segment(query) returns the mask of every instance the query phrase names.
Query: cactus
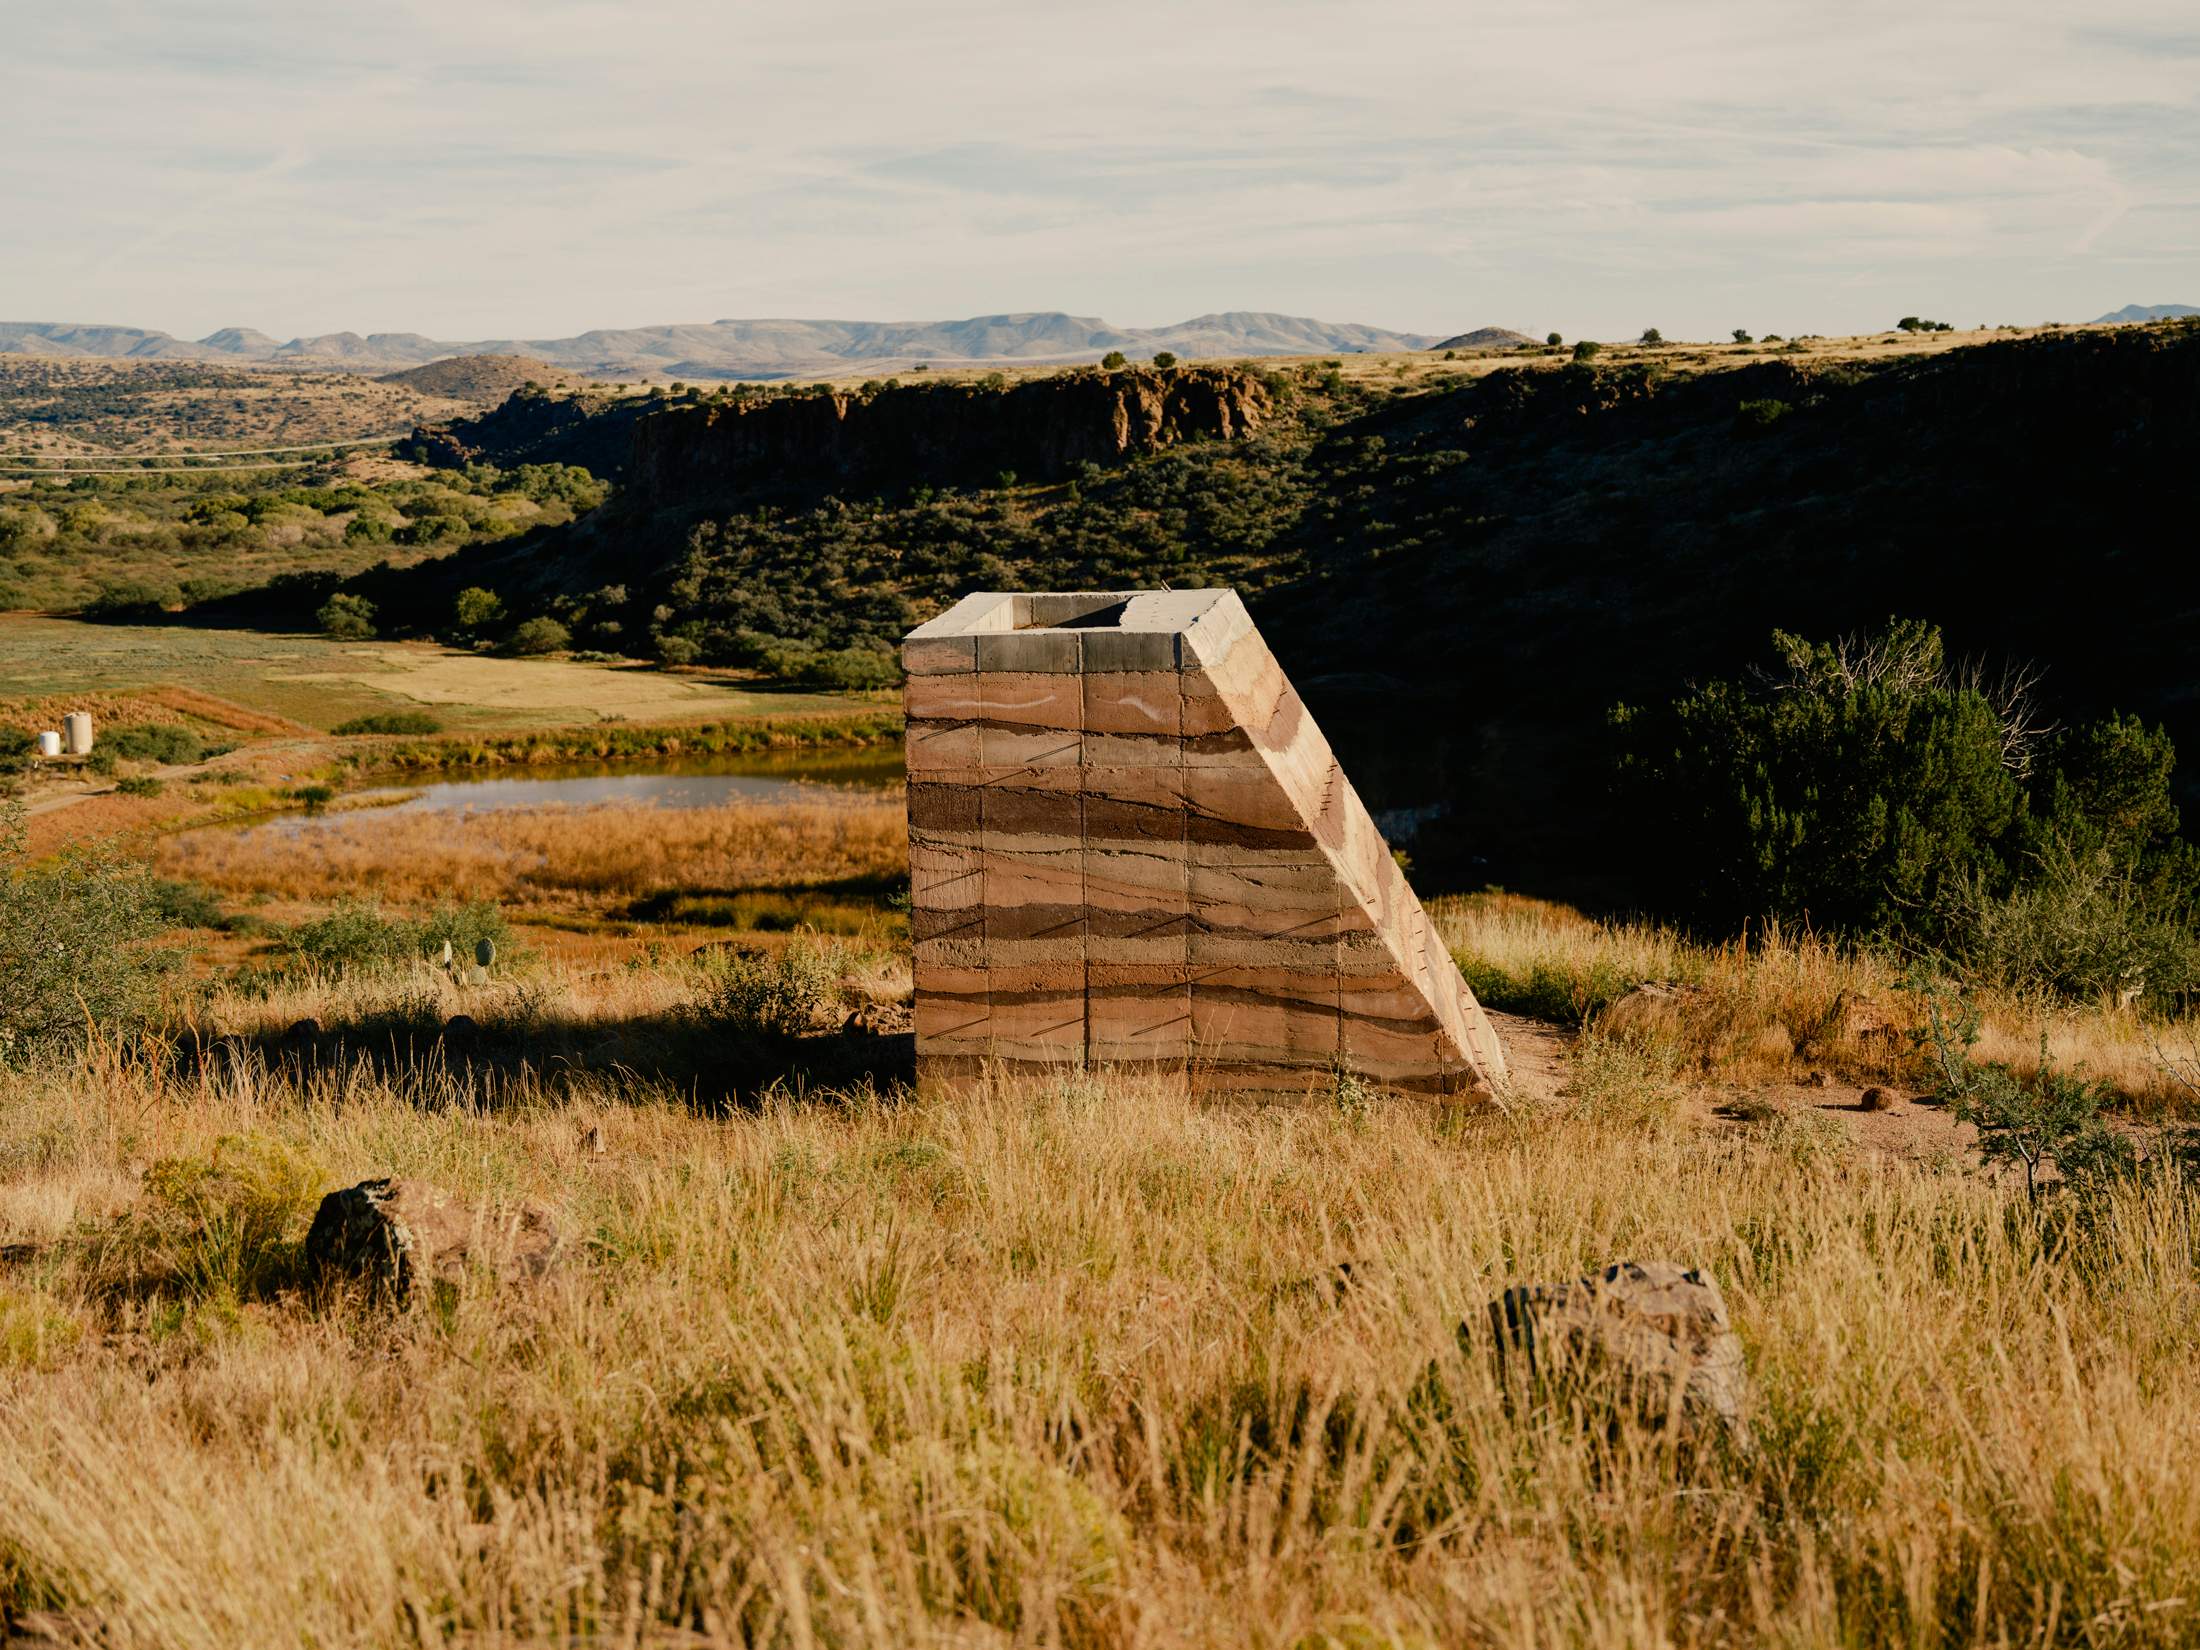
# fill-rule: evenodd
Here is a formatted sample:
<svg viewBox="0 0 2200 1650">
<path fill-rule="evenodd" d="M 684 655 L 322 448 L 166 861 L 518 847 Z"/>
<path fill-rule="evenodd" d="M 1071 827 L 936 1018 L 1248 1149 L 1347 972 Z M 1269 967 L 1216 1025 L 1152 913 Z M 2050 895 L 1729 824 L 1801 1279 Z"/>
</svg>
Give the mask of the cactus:
<svg viewBox="0 0 2200 1650">
<path fill-rule="evenodd" d="M 492 966 L 495 960 L 496 948 L 493 939 L 483 937 L 477 944 L 475 948 L 476 965 L 485 970 Z"/>
</svg>

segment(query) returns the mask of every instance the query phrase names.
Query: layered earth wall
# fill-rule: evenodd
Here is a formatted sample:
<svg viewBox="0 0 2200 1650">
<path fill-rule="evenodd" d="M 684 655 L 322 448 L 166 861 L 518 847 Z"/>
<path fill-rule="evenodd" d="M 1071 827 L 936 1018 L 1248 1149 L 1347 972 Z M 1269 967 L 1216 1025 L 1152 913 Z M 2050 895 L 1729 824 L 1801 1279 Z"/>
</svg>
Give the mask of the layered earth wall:
<svg viewBox="0 0 2200 1650">
<path fill-rule="evenodd" d="M 1232 591 L 975 594 L 904 639 L 918 1078 L 929 1085 L 961 1083 L 992 1069 L 1123 1065 L 1187 1081 L 1195 1090 L 1312 1089 L 1347 1071 L 1392 1087 L 1447 1092 L 1491 1089 L 1505 1076 L 1497 1039 L 1322 735 Z"/>
</svg>

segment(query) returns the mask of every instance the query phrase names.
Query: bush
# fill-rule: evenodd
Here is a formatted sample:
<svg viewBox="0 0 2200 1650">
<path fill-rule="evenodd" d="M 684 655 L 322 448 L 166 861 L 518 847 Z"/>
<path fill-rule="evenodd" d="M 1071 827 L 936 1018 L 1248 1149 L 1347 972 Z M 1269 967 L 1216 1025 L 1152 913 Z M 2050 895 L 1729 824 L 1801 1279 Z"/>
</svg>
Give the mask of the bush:
<svg viewBox="0 0 2200 1650">
<path fill-rule="evenodd" d="M 1653 715 L 1620 707 L 1621 779 L 1639 809 L 1646 873 L 1671 875 L 1663 895 L 1681 911 L 1727 928 L 1767 915 L 1853 933 L 1902 935 L 2035 984 L 2063 990 L 2130 989 L 2135 952 L 2180 990 L 2190 974 L 2160 925 L 2184 926 L 2200 883 L 2200 855 L 2180 840 L 2169 788 L 2175 755 L 2165 734 L 2120 717 L 2052 739 L 2038 727 L 2021 677 L 1995 687 L 1946 667 L 1939 631 L 1916 621 L 1894 621 L 1882 634 L 1821 645 L 1775 632 L 1784 669 L 1744 682 L 1710 682 Z"/>
<path fill-rule="evenodd" d="M 1662 332 L 1656 327 L 1645 328 L 1640 337 L 1640 343 L 1652 346 L 1661 345 L 1664 341 Z"/>
<path fill-rule="evenodd" d="M 501 599 L 494 591 L 480 587 L 469 587 L 458 594 L 454 606 L 454 620 L 462 631 L 469 633 L 477 632 L 501 621 L 505 612 Z"/>
<path fill-rule="evenodd" d="M 1127 366 L 1127 357 L 1119 350 L 1111 350 L 1104 355 L 1100 364 L 1103 369 L 1111 371 L 1123 369 Z"/>
<path fill-rule="evenodd" d="M 788 683 L 839 691 L 861 691 L 893 686 L 902 679 L 898 658 L 893 653 L 870 647 L 818 649 L 764 642 L 754 650 L 754 662 L 769 676 Z"/>
<path fill-rule="evenodd" d="M 189 881 L 155 878 L 148 885 L 154 911 L 163 926 L 171 928 L 221 929 L 228 921 L 213 893 L 202 885 Z"/>
<path fill-rule="evenodd" d="M 160 795 L 165 791 L 165 784 L 159 778 L 147 775 L 132 775 L 119 780 L 116 788 L 119 794 L 134 797 L 152 797 Z"/>
<path fill-rule="evenodd" d="M 1178 357 L 1172 352 L 1164 350 L 1158 352 L 1153 356 L 1152 361 L 1155 368 L 1166 371 L 1175 367 L 1178 363 Z"/>
<path fill-rule="evenodd" d="M 1573 346 L 1572 359 L 1578 362 L 1586 362 L 1595 358 L 1602 352 L 1602 347 L 1599 343 L 1589 340 L 1580 340 Z"/>
<path fill-rule="evenodd" d="M 159 1288 L 190 1300 L 240 1301 L 271 1296 L 303 1284 L 302 1239 L 310 1217 L 327 1185 L 320 1167 L 270 1137 L 225 1136 L 216 1141 L 210 1156 L 165 1158 L 147 1168 L 141 1200 L 104 1237 L 99 1269 L 112 1285 Z"/>
<path fill-rule="evenodd" d="M 35 868 L 26 863 L 22 804 L 0 801 L 0 982 L 0 1063 L 96 1032 L 133 1028 L 151 1017 L 174 959 L 148 945 L 163 929 L 159 895 L 144 868 L 87 851 L 73 851 Z"/>
<path fill-rule="evenodd" d="M 105 585 L 83 609 L 84 616 L 107 622 L 126 622 L 159 619 L 169 607 L 182 603 L 181 588 L 169 583 L 124 582 Z"/>
<path fill-rule="evenodd" d="M 2088 1193 L 2130 1173 L 2137 1159 L 2132 1144 L 2109 1128 L 2101 1115 L 2109 1090 L 2055 1069 L 2049 1059 L 2043 1030 L 2037 1070 L 2022 1079 L 2002 1065 L 1977 1063 L 1971 1056 L 1980 1034 L 1981 1016 L 1968 1001 L 1933 983 L 1920 986 L 1927 1012 L 1927 1028 L 1920 1039 L 1937 1066 L 1954 1120 L 1977 1128 L 1979 1153 L 1986 1163 L 2017 1161 L 2023 1166 L 2028 1197 L 2038 1197 L 2040 1171 L 2051 1162 L 2066 1186 Z"/>
<path fill-rule="evenodd" d="M 570 646 L 571 638 L 568 628 L 554 619 L 539 617 L 524 621 L 515 628 L 507 642 L 504 651 L 515 656 L 542 656 L 563 650 Z"/>
<path fill-rule="evenodd" d="M 345 640 L 372 639 L 376 633 L 373 624 L 375 605 L 364 597 L 343 593 L 331 595 L 317 613 L 316 618 L 323 632 L 331 638 Z"/>
<path fill-rule="evenodd" d="M 1562 335 L 1554 330 L 1547 334 L 1546 345 L 1553 348 L 1560 347 L 1563 343 Z"/>
<path fill-rule="evenodd" d="M 500 910 L 488 902 L 439 906 L 421 921 L 384 915 L 373 902 L 345 902 L 323 917 L 293 926 L 284 937 L 291 955 L 315 972 L 334 977 L 387 971 L 421 962 L 439 954 L 443 941 L 450 941 L 456 954 L 469 958 L 476 944 L 485 938 L 505 949 L 510 929 Z"/>
<path fill-rule="evenodd" d="M 113 729 L 99 736 L 98 747 L 116 759 L 154 762 L 166 765 L 193 765 L 222 755 L 235 748 L 231 744 L 212 742 L 188 727 L 177 724 L 132 724 Z"/>
<path fill-rule="evenodd" d="M 355 717 L 337 725 L 330 731 L 339 736 L 392 735 L 432 735 L 442 732 L 442 724 L 435 716 L 423 711 L 392 711 Z"/>
<path fill-rule="evenodd" d="M 760 952 L 735 953 L 718 971 L 702 1003 L 703 1016 L 714 1028 L 738 1033 L 793 1037 L 817 1029 L 837 1012 L 840 1002 L 841 956 L 806 936 L 791 944 L 776 957 Z"/>
</svg>

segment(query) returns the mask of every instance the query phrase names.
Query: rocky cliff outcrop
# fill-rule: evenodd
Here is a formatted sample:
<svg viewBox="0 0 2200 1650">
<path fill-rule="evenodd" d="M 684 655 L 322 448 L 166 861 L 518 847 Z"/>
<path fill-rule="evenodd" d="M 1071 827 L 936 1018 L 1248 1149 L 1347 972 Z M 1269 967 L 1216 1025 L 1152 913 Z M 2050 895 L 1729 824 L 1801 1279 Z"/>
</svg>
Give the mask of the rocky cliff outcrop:
<svg viewBox="0 0 2200 1650">
<path fill-rule="evenodd" d="M 524 387 L 481 416 L 416 428 L 398 451 L 418 462 L 442 468 L 459 468 L 478 461 L 506 467 L 527 463 L 563 463 L 577 465 L 602 478 L 617 480 L 624 473 L 636 423 L 669 405 L 664 398 L 615 398 L 598 395 L 558 395 Z"/>
<path fill-rule="evenodd" d="M 1084 461 L 1108 466 L 1188 440 L 1244 438 L 1258 428 L 1268 405 L 1260 378 L 1244 370 L 1198 367 L 1165 371 L 1075 372 L 994 388 L 952 382 L 887 388 L 868 395 L 836 391 L 748 403 L 720 401 L 672 408 L 637 423 L 626 478 L 635 503 L 647 507 L 716 498 L 733 493 L 857 485 L 872 488 L 993 482 L 1005 471 L 1026 479 L 1056 479 Z"/>
</svg>

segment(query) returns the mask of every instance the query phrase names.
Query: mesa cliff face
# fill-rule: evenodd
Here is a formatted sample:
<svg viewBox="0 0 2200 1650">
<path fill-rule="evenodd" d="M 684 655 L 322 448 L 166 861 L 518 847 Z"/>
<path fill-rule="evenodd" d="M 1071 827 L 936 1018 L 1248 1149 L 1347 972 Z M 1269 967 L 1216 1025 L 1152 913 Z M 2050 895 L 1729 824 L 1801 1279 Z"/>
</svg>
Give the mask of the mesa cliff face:
<svg viewBox="0 0 2200 1650">
<path fill-rule="evenodd" d="M 647 507 L 785 486 L 993 483 L 1004 470 L 1032 480 L 1057 478 L 1083 462 L 1111 465 L 1188 440 L 1242 438 L 1256 431 L 1268 406 L 1260 378 L 1240 369 L 1198 368 L 1062 374 L 996 389 L 953 383 L 891 387 L 866 396 L 836 391 L 749 404 L 721 402 L 676 407 L 637 422 L 624 478 L 634 503 Z"/>
</svg>

